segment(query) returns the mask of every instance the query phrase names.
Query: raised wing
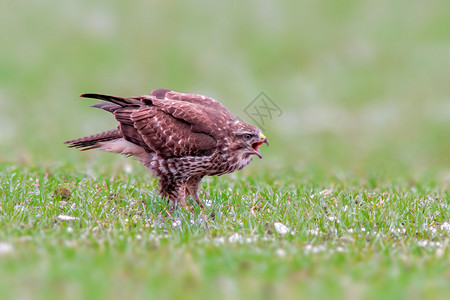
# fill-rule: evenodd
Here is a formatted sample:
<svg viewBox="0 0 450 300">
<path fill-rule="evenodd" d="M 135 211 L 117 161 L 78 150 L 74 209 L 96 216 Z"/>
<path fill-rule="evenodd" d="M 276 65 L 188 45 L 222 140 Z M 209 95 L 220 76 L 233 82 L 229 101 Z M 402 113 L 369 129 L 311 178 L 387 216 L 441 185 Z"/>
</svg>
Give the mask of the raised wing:
<svg viewBox="0 0 450 300">
<path fill-rule="evenodd" d="M 188 156 L 200 156 L 209 155 L 217 148 L 217 142 L 225 132 L 220 132 L 227 122 L 235 120 L 229 111 L 218 101 L 205 96 L 192 94 L 184 94 L 162 89 L 152 91 L 152 95 L 126 98 L 93 94 L 86 94 L 81 96 L 100 99 L 111 103 L 101 103 L 93 106 L 112 112 L 120 123 L 120 130 L 125 139 L 149 150 L 154 151 L 160 156 L 164 158 Z"/>
<path fill-rule="evenodd" d="M 125 139 L 155 152 L 160 156 L 164 158 L 188 156 L 203 156 L 212 154 L 216 147 L 216 139 L 209 134 L 196 132 L 193 129 L 193 125 L 183 120 L 178 119 L 154 106 L 142 106 L 138 109 L 132 108 L 124 108 L 120 109 L 115 112 L 116 119 L 120 122 L 120 128 Z"/>
<path fill-rule="evenodd" d="M 170 114 L 176 118 L 184 120 L 194 125 L 194 131 L 207 133 L 214 135 L 218 133 L 216 129 L 226 127 L 227 123 L 235 121 L 234 116 L 218 101 L 212 98 L 202 95 L 180 93 L 165 89 L 160 89 L 152 91 L 152 104 L 159 107 L 165 112 Z"/>
</svg>

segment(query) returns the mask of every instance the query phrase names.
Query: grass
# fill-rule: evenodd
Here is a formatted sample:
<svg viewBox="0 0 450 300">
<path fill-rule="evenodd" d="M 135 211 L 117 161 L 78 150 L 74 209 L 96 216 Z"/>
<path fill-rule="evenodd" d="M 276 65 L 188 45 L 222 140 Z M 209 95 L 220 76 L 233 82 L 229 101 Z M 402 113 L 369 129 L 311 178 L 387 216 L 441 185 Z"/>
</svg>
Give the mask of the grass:
<svg viewBox="0 0 450 300">
<path fill-rule="evenodd" d="M 145 297 L 192 298 L 295 298 L 299 295 L 317 298 L 345 298 L 352 297 L 369 299 L 414 297 L 423 298 L 443 298 L 448 291 L 449 267 L 449 194 L 431 181 L 418 186 L 372 182 L 369 186 L 358 178 L 348 178 L 342 181 L 334 180 L 334 186 L 322 191 L 315 179 L 298 185 L 275 182 L 271 186 L 258 183 L 272 180 L 268 174 L 249 177 L 210 179 L 204 185 L 204 195 L 213 200 L 208 210 L 215 213 L 215 219 L 201 220 L 198 215 L 180 211 L 170 218 L 166 212 L 169 207 L 154 194 L 155 182 L 138 170 L 144 180 L 133 174 L 101 172 L 94 177 L 68 169 L 31 170 L 7 165 L 1 175 L 2 213 L 0 217 L 2 250 L 0 261 L 2 280 L 0 290 L 6 298 L 36 297 L 41 298 L 137 298 Z M 274 223 L 283 223 L 289 232 L 278 232 Z M 69 220 L 60 220 L 62 215 L 74 218 Z"/>
<path fill-rule="evenodd" d="M 33 3 L 12 2 L 0 12 L 0 83 L 0 299 L 129 299 L 152 298 L 223 299 L 245 298 L 386 299 L 446 299 L 450 291 L 449 227 L 450 217 L 450 161 L 449 16 L 445 1 L 352 1 L 244 2 L 238 7 L 228 2 L 177 1 L 137 1 L 130 3 L 115 1 L 43 1 Z M 270 148 L 263 148 L 264 160 L 256 160 L 240 173 L 203 180 L 202 198 L 210 200 L 215 219 L 199 220 L 197 209 L 193 215 L 182 211 L 168 217 L 166 204 L 155 193 L 156 181 L 138 163 L 106 153 L 76 151 L 65 147 L 63 141 L 115 127 L 112 116 L 88 107 L 94 102 L 76 96 L 88 92 L 127 96 L 143 94 L 157 88 L 206 94 L 222 101 L 237 117 L 253 123 L 244 110 L 263 90 L 284 113 L 265 120 L 263 131 L 270 141 Z"/>
</svg>

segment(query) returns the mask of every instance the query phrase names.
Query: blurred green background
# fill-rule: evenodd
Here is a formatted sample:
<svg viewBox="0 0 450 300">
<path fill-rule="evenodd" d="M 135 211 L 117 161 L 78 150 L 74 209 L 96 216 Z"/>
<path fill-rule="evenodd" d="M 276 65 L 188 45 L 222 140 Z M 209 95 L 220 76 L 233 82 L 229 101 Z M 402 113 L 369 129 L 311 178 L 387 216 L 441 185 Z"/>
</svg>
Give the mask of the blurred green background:
<svg viewBox="0 0 450 300">
<path fill-rule="evenodd" d="M 132 1 L 19 1 L 2 1 L 0 16 L 0 161 L 39 166 L 98 161 L 119 164 L 123 161 L 116 157 L 95 153 L 82 153 L 64 148 L 63 141 L 114 127 L 113 117 L 105 113 L 88 107 L 96 102 L 77 98 L 82 93 L 91 92 L 125 96 L 141 95 L 157 88 L 167 88 L 182 92 L 205 94 L 220 100 L 236 115 L 249 122 L 243 110 L 263 90 L 283 111 L 282 116 L 271 119 L 264 130 L 271 142 L 269 149 L 263 149 L 265 160 L 252 164 L 253 170 L 288 171 L 294 178 L 298 172 L 312 168 L 334 173 L 347 172 L 359 175 L 408 176 L 412 178 L 432 173 L 440 180 L 450 181 L 450 4 L 447 0 L 415 1 L 408 0 L 330 1 Z"/>
<path fill-rule="evenodd" d="M 416 231 L 426 225 L 441 226 L 448 218 L 448 187 L 450 183 L 450 4 L 449 0 L 233 1 L 195 1 L 17 0 L 0 2 L 0 168 L 4 168 L 0 234 L 1 292 L 8 298 L 62 298 L 123 298 L 136 299 L 141 295 L 167 298 L 173 295 L 196 299 L 217 297 L 231 300 L 243 286 L 243 298 L 297 298 L 293 291 L 308 291 L 318 299 L 333 298 L 338 290 L 345 298 L 400 299 L 406 289 L 405 299 L 446 297 L 448 273 L 448 229 L 435 233 Z M 215 97 L 244 121 L 252 122 L 243 110 L 263 91 L 284 111 L 266 122 L 264 132 L 270 141 L 270 148 L 263 148 L 264 160 L 256 160 L 242 172 L 225 177 L 203 181 L 219 204 L 234 205 L 238 217 L 209 222 L 210 232 L 196 226 L 164 232 L 157 228 L 147 228 L 147 219 L 135 228 L 122 220 L 135 214 L 153 218 L 153 211 L 144 211 L 137 200 L 154 195 L 150 174 L 132 160 L 96 151 L 81 152 L 65 148 L 64 141 L 116 127 L 113 117 L 105 112 L 88 107 L 97 102 L 77 97 L 88 92 L 125 96 L 143 95 L 158 87 Z M 251 202 L 235 205 L 241 194 L 251 200 L 261 191 L 267 203 L 287 199 L 290 207 L 286 214 L 281 210 L 254 213 Z M 254 234 L 255 227 L 262 240 L 252 244 L 211 245 L 217 236 L 229 239 L 232 233 Z M 291 226 L 299 233 L 263 242 L 262 238 L 275 236 L 268 229 L 275 220 Z M 349 235 L 346 226 L 360 227 L 368 223 L 384 235 Z M 56 203 L 55 190 L 68 182 L 74 198 Z M 80 217 L 80 223 L 55 223 L 60 212 Z M 301 249 L 312 245 L 330 248 L 330 252 L 310 255 Z M 124 194 L 120 205 L 109 199 L 114 188 Z M 418 247 L 418 240 L 441 244 L 441 248 Z M 319 225 L 327 235 L 318 236 L 307 233 Z M 349 244 L 344 253 L 331 251 L 342 243 Z M 332 212 L 343 222 L 339 225 L 331 220 Z M 320 195 L 334 188 L 332 199 Z M 405 236 L 395 232 L 404 226 L 408 229 Z M 419 199 L 427 203 L 419 214 Z M 247 223 L 241 228 L 237 226 L 240 217 Z M 360 195 L 369 203 L 361 206 Z M 133 176 L 127 173 L 135 165 Z"/>
</svg>

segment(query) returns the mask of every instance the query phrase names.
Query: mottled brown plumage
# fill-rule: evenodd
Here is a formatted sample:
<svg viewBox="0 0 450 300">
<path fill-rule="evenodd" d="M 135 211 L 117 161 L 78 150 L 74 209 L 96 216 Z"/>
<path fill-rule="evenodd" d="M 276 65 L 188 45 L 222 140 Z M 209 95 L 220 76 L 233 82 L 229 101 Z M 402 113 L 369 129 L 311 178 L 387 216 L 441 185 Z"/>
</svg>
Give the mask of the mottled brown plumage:
<svg viewBox="0 0 450 300">
<path fill-rule="evenodd" d="M 241 169 L 250 163 L 253 155 L 262 156 L 259 150 L 260 144 L 269 142 L 260 130 L 254 126 L 239 121 L 218 101 L 202 95 L 179 93 L 164 89 L 158 89 L 147 95 L 125 98 L 95 94 L 84 94 L 80 97 L 94 98 L 106 101 L 92 106 L 113 113 L 119 124 L 118 128 L 93 135 L 65 142 L 70 147 L 79 148 L 83 151 L 98 148 L 105 151 L 134 156 L 159 179 L 160 194 L 169 200 L 174 208 L 176 204 L 186 206 L 185 197 L 192 196 L 200 206 L 204 207 L 198 194 L 200 182 L 204 176 L 222 175 Z"/>
</svg>

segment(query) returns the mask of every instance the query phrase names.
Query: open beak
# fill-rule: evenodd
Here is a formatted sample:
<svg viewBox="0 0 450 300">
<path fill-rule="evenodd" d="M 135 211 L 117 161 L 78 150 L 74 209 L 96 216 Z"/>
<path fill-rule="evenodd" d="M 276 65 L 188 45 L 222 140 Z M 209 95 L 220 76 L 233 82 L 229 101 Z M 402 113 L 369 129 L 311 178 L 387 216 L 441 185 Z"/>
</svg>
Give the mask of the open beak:
<svg viewBox="0 0 450 300">
<path fill-rule="evenodd" d="M 252 149 L 255 154 L 258 155 L 258 156 L 261 160 L 263 157 L 259 148 L 259 146 L 263 144 L 264 142 L 268 147 L 269 145 L 269 143 L 267 138 L 263 135 L 261 135 L 261 140 L 257 142 L 252 143 L 251 146 Z"/>
</svg>

